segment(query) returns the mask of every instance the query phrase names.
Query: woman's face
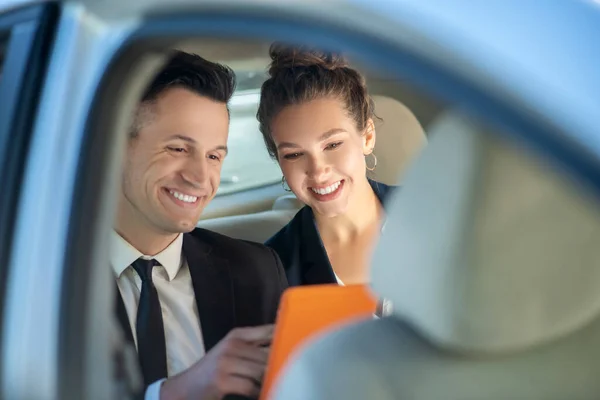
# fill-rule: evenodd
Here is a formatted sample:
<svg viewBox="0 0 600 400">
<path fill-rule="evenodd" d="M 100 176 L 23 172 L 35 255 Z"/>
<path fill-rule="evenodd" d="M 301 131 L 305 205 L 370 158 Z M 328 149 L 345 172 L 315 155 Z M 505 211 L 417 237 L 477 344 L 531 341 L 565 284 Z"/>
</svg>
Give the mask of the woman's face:
<svg viewBox="0 0 600 400">
<path fill-rule="evenodd" d="M 375 131 L 371 119 L 364 131 L 358 132 L 354 119 L 348 115 L 341 100 L 333 98 L 322 98 L 299 105 L 292 105 L 283 109 L 272 122 L 272 134 L 277 150 L 278 160 L 284 176 L 289 186 L 299 200 L 310 206 L 316 213 L 330 217 L 344 214 L 352 200 L 355 191 L 365 187 L 366 177 L 365 155 L 371 153 L 375 143 Z"/>
</svg>

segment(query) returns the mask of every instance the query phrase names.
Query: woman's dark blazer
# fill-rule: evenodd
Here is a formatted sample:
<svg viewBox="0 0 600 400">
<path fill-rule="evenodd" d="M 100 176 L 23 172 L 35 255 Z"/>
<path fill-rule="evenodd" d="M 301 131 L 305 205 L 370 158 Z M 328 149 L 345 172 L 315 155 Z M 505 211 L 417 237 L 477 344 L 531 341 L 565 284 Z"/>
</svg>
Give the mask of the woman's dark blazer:
<svg viewBox="0 0 600 400">
<path fill-rule="evenodd" d="M 286 273 L 289 286 L 332 283 L 337 283 L 337 281 L 316 225 L 312 209 L 305 205 L 294 217 L 291 221 L 265 243 L 277 252 L 283 264 Z M 368 180 L 371 186 L 383 206 L 387 196 L 397 188 L 374 181 Z"/>
</svg>

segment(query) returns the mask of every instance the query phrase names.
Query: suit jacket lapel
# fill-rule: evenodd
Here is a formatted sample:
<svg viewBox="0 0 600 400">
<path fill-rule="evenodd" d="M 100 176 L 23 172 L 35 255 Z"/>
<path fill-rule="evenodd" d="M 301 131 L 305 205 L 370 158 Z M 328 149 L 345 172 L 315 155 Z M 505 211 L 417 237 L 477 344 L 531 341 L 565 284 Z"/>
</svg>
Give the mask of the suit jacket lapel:
<svg viewBox="0 0 600 400">
<path fill-rule="evenodd" d="M 212 247 L 193 234 L 185 234 L 183 241 L 183 253 L 186 258 L 189 268 L 196 300 L 205 349 L 207 352 L 213 347 L 235 326 L 235 309 L 233 283 L 227 261 L 217 256 L 211 254 Z"/>
<path fill-rule="evenodd" d="M 297 241 L 300 255 L 303 259 L 301 264 L 306 266 L 303 272 L 303 280 L 304 284 L 322 284 L 337 283 L 336 279 L 325 248 L 323 244 L 314 219 L 313 213 L 310 207 L 305 207 L 301 222 L 301 234 L 299 237 L 303 239 Z"/>
<path fill-rule="evenodd" d="M 116 297 L 115 306 L 117 317 L 125 335 L 127 341 L 134 345 L 134 340 L 133 335 L 125 306 L 119 289 L 115 284 Z"/>
<path fill-rule="evenodd" d="M 297 241 L 297 250 L 301 259 L 301 263 L 305 268 L 302 274 L 304 284 L 319 284 L 338 283 L 336 278 L 325 248 L 323 244 L 315 222 L 313 213 L 311 207 L 304 207 L 302 211 L 301 224 L 301 231 L 298 237 L 302 239 Z M 369 179 L 369 183 L 379 200 L 382 204 L 391 190 L 391 187 Z"/>
<path fill-rule="evenodd" d="M 368 181 L 371 187 L 382 205 L 385 207 L 385 203 L 387 198 L 398 188 L 394 186 L 389 186 L 379 182 L 369 179 Z"/>
</svg>

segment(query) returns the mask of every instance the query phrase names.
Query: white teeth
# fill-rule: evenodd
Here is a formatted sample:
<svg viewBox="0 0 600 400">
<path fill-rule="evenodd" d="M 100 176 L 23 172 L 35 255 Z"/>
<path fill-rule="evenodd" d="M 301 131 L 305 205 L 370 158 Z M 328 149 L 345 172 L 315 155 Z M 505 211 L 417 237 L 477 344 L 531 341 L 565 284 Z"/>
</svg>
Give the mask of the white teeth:
<svg viewBox="0 0 600 400">
<path fill-rule="evenodd" d="M 311 188 L 312 191 L 318 194 L 323 195 L 329 194 L 337 190 L 341 183 L 341 181 L 339 181 L 327 187 L 323 188 Z"/>
<path fill-rule="evenodd" d="M 192 203 L 196 202 L 198 198 L 195 196 L 186 195 L 175 191 L 172 191 L 171 189 L 170 193 L 176 198 L 184 202 L 188 203 Z"/>
</svg>

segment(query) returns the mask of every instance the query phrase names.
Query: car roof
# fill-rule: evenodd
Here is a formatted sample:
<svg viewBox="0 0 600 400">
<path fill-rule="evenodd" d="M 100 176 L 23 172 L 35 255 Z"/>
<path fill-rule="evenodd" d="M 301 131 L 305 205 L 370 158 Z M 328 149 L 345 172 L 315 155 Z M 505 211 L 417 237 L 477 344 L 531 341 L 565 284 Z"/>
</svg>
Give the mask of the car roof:
<svg viewBox="0 0 600 400">
<path fill-rule="evenodd" d="M 600 38 L 600 2 L 581 0 L 567 2 L 556 0 L 545 2 L 530 1 L 516 2 L 500 0 L 477 2 L 466 0 L 429 0 L 425 2 L 416 0 L 404 0 L 396 2 L 377 2 L 378 13 L 391 16 L 400 23 L 427 37 L 429 41 L 436 43 L 437 51 L 444 50 L 458 63 L 470 64 L 470 73 L 480 75 L 479 87 L 486 87 L 485 81 L 494 82 L 498 85 L 494 90 L 505 92 L 507 96 L 523 103 L 523 107 L 535 106 L 535 111 L 555 123 L 579 143 L 593 150 L 596 155 L 600 154 L 600 137 L 597 133 L 600 122 L 600 116 L 596 111 L 600 105 L 600 57 L 595 49 Z"/>
<path fill-rule="evenodd" d="M 478 88 L 495 92 L 506 101 L 523 108 L 548 121 L 572 141 L 600 158 L 600 137 L 597 133 L 600 117 L 597 111 L 600 106 L 600 60 L 597 54 L 597 42 L 600 37 L 600 6 L 598 1 L 585 0 L 540 2 L 536 1 L 510 2 L 503 0 L 490 0 L 483 2 L 473 2 L 469 0 L 400 0 L 393 2 L 371 2 L 367 0 L 352 0 L 333 2 L 290 0 L 283 2 L 272 0 L 172 0 L 166 3 L 162 0 L 71 0 L 64 3 L 78 3 L 105 21 L 131 18 L 180 9 L 202 11 L 216 7 L 268 12 L 278 16 L 309 16 L 314 19 L 336 23 L 340 26 L 351 27 L 403 46 L 423 56 L 455 69 L 457 73 L 472 81 Z M 8 4 L 30 4 L 32 0 L 3 0 Z M 325 8 L 336 12 L 324 12 Z"/>
</svg>

